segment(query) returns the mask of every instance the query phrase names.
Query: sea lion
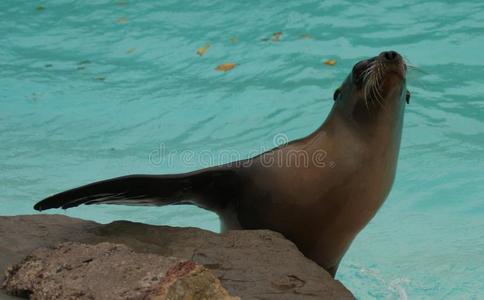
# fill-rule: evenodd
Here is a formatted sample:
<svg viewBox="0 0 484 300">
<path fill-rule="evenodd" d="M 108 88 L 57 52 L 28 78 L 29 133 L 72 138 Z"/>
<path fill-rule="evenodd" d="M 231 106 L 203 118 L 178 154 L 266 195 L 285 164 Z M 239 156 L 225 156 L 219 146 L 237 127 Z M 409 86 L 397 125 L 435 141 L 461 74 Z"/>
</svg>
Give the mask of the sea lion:
<svg viewBox="0 0 484 300">
<path fill-rule="evenodd" d="M 401 137 L 405 104 L 411 95 L 406 88 L 406 65 L 398 52 L 388 51 L 372 58 L 358 62 L 341 86 L 334 93 L 334 104 L 328 117 L 318 129 L 307 137 L 288 143 L 249 159 L 183 174 L 169 175 L 131 175 L 93 183 L 51 196 L 37 203 L 34 209 L 69 208 L 84 204 L 162 205 L 175 204 L 192 204 L 217 213 L 221 219 L 222 230 L 239 229 L 270 229 L 281 233 L 296 244 L 305 255 L 319 264 L 334 276 L 342 257 L 356 235 L 373 217 L 390 191 L 395 175 Z"/>
</svg>

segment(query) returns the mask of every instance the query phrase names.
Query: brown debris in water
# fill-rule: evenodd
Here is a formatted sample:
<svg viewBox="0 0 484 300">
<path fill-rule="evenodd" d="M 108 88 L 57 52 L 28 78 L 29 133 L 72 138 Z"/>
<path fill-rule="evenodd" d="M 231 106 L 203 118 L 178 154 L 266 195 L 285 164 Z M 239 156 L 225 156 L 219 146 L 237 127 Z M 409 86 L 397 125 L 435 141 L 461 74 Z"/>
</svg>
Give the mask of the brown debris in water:
<svg viewBox="0 0 484 300">
<path fill-rule="evenodd" d="M 210 45 L 211 44 L 207 43 L 202 47 L 198 48 L 196 52 L 199 56 L 203 56 L 210 47 Z"/>
<path fill-rule="evenodd" d="M 127 24 L 128 22 L 128 18 L 126 17 L 121 17 L 117 18 L 115 22 L 118 24 L 122 25 L 123 24 Z"/>
<path fill-rule="evenodd" d="M 275 32 L 275 34 L 274 32 L 270 38 L 263 38 L 262 41 L 271 41 L 276 42 L 280 41 L 281 36 L 282 38 L 283 32 Z"/>
<path fill-rule="evenodd" d="M 225 72 L 229 71 L 236 67 L 236 64 L 232 63 L 225 63 L 218 65 L 215 69 L 215 70 Z"/>
</svg>

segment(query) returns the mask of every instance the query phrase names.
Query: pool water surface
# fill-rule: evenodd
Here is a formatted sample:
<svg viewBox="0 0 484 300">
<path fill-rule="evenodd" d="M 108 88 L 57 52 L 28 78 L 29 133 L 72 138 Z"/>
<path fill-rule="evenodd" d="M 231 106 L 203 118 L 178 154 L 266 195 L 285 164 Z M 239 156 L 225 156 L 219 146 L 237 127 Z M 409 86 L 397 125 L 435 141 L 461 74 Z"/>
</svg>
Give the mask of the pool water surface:
<svg viewBox="0 0 484 300">
<path fill-rule="evenodd" d="M 333 103 L 332 94 L 357 61 L 390 49 L 403 53 L 409 65 L 408 86 L 413 96 L 406 110 L 397 177 L 390 195 L 380 211 L 354 242 L 341 264 L 337 277 L 360 299 L 482 299 L 484 287 L 484 98 L 484 2 L 480 1 L 276 1 L 77 1 L 69 0 L 23 1 L 5 0 L 0 2 L 0 215 L 33 214 L 33 203 L 47 195 L 96 180 L 133 173 L 179 173 L 227 161 L 219 152 L 235 149 L 242 159 L 274 146 L 274 137 L 281 133 L 292 140 L 307 135 L 322 123 Z M 147 208 L 115 206 L 89 206 L 56 213 L 104 222 L 120 219 L 178 226 L 193 226 L 218 231 L 218 221 L 214 214 L 189 206 Z M 214 70 L 221 63 L 237 64 L 226 73 Z M 205 152 L 216 159 L 202 158 Z M 332 59 L 336 64 L 323 64 Z M 201 47 L 203 55 L 196 54 Z"/>
</svg>

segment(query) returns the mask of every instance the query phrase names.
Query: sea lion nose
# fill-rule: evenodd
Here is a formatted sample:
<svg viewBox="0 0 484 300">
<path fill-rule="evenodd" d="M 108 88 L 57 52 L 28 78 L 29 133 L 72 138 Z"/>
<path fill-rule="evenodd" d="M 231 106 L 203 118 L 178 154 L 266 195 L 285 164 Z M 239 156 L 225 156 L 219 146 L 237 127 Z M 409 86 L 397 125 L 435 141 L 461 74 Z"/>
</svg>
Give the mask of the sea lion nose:
<svg viewBox="0 0 484 300">
<path fill-rule="evenodd" d="M 401 58 L 400 54 L 395 51 L 385 51 L 380 54 L 380 58 L 381 56 L 385 61 L 392 62 L 397 60 Z"/>
</svg>

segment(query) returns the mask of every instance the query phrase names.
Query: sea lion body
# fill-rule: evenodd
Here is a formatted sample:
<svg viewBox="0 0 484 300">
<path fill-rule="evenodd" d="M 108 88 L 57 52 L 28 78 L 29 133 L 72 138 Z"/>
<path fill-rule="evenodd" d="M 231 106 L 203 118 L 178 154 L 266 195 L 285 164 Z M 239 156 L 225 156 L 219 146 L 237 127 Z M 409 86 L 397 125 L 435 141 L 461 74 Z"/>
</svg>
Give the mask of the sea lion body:
<svg viewBox="0 0 484 300">
<path fill-rule="evenodd" d="M 395 175 L 403 122 L 403 113 L 408 94 L 405 87 L 405 65 L 400 55 L 391 51 L 357 64 L 335 95 L 335 103 L 325 122 L 314 132 L 306 137 L 281 146 L 250 159 L 185 174 L 171 175 L 132 175 L 94 183 L 49 197 L 36 204 L 35 208 L 39 210 L 57 207 L 67 208 L 83 204 L 95 204 L 99 203 L 139 205 L 193 204 L 215 212 L 219 215 L 223 230 L 240 229 L 270 229 L 281 233 L 296 244 L 303 253 L 334 275 L 341 259 L 356 235 L 373 217 L 390 191 Z"/>
</svg>

